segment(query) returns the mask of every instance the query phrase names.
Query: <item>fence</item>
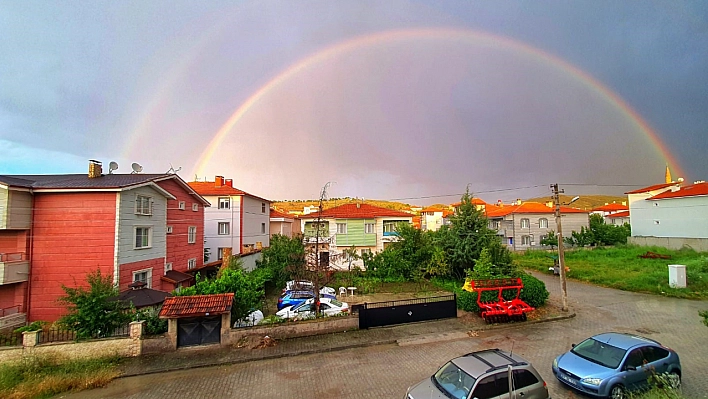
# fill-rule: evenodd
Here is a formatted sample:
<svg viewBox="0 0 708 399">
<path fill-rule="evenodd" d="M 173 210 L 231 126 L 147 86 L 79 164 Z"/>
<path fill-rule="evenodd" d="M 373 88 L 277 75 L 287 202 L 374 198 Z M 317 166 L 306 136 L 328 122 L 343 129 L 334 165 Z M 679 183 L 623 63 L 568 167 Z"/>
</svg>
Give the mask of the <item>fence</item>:
<svg viewBox="0 0 708 399">
<path fill-rule="evenodd" d="M 457 317 L 456 298 L 456 294 L 442 296 L 370 303 L 365 303 L 358 308 L 359 316 L 359 328 L 364 329 L 389 325 Z"/>
<path fill-rule="evenodd" d="M 76 334 L 74 330 L 60 329 L 49 329 L 40 331 L 38 339 L 39 344 L 54 342 L 76 341 Z M 94 338 L 102 338 L 125 337 L 129 336 L 130 329 L 128 324 L 114 330 L 111 334 L 103 335 Z"/>
<path fill-rule="evenodd" d="M 11 332 L 0 333 L 0 347 L 13 346 L 21 346 L 23 342 L 23 336 L 21 332 L 15 333 L 17 332 L 9 331 Z"/>
</svg>

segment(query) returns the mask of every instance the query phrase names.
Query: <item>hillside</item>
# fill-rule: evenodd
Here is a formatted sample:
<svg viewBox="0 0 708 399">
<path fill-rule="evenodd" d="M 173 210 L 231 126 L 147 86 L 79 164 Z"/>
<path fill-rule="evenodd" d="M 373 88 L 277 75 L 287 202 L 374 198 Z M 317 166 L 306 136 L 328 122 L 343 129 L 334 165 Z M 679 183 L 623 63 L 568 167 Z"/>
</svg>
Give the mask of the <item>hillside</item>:
<svg viewBox="0 0 708 399">
<path fill-rule="evenodd" d="M 326 209 L 350 203 L 365 203 L 374 206 L 401 211 L 409 211 L 412 205 L 404 203 L 380 200 L 365 200 L 353 198 L 334 198 L 323 202 L 323 208 Z M 290 201 L 280 201 L 271 203 L 273 206 L 285 212 L 294 211 L 302 212 L 304 207 L 309 206 L 318 206 L 319 200 L 292 200 Z"/>
<path fill-rule="evenodd" d="M 591 195 L 583 195 L 570 206 L 581 209 L 588 210 L 607 204 L 614 202 L 620 204 L 627 201 L 626 196 Z M 547 196 L 543 197 L 538 197 L 524 200 L 530 202 L 539 202 L 543 203 L 554 200 L 551 196 Z M 561 194 L 559 197 L 562 204 L 565 204 L 571 201 L 574 196 Z"/>
</svg>

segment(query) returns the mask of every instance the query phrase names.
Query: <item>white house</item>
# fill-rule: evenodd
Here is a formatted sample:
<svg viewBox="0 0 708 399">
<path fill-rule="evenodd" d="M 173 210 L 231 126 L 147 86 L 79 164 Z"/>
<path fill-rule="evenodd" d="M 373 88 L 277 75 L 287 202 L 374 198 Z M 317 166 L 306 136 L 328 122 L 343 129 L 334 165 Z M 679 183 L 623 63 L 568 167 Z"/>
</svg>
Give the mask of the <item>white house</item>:
<svg viewBox="0 0 708 399">
<path fill-rule="evenodd" d="M 681 187 L 680 183 L 668 183 L 637 190 L 627 193 L 629 199 L 631 219 L 632 236 L 631 242 L 642 245 L 658 245 L 673 249 L 678 249 L 688 245 L 698 251 L 708 251 L 708 183 L 700 181 L 690 185 Z"/>
<path fill-rule="evenodd" d="M 269 246 L 270 231 L 270 201 L 243 191 L 233 187 L 232 179 L 226 179 L 222 176 L 216 176 L 214 182 L 190 182 L 189 186 L 213 205 L 206 209 L 204 218 L 205 246 L 210 255 L 210 260 L 222 259 L 224 248 L 231 248 L 234 254 L 245 254 Z"/>
</svg>

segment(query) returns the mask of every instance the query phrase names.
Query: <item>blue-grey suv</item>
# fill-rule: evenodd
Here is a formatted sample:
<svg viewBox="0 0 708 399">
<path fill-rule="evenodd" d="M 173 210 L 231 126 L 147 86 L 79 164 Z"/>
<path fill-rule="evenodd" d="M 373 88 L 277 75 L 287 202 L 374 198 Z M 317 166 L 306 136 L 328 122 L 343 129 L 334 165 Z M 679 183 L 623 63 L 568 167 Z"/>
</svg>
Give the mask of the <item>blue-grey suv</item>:
<svg viewBox="0 0 708 399">
<path fill-rule="evenodd" d="M 576 345 L 569 351 L 557 357 L 553 362 L 552 370 L 557 379 L 566 385 L 586 394 L 599 397 L 609 397 L 615 399 L 627 398 L 626 392 L 648 388 L 648 381 L 653 376 L 663 376 L 670 386 L 676 388 L 680 387 L 681 367 L 678 353 L 651 339 L 622 333 L 603 333 L 587 339 Z"/>
</svg>

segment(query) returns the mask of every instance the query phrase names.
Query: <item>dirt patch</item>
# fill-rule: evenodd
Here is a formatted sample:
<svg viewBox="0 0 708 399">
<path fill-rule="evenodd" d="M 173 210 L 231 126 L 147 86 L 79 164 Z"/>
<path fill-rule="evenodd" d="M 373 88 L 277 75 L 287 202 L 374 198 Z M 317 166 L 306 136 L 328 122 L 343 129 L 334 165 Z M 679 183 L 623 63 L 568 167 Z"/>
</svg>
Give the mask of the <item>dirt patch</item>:
<svg viewBox="0 0 708 399">
<path fill-rule="evenodd" d="M 237 349 L 260 349 L 277 345 L 277 341 L 269 336 L 248 335 L 241 338 L 234 346 Z"/>
</svg>

